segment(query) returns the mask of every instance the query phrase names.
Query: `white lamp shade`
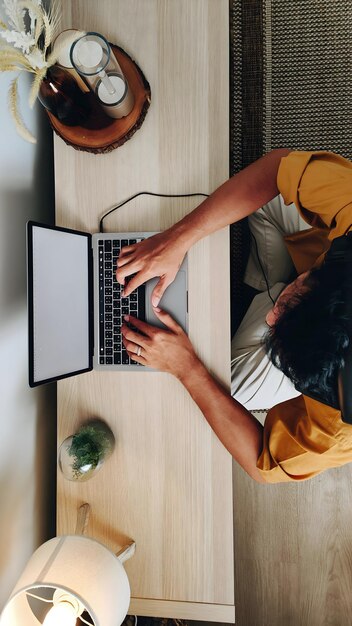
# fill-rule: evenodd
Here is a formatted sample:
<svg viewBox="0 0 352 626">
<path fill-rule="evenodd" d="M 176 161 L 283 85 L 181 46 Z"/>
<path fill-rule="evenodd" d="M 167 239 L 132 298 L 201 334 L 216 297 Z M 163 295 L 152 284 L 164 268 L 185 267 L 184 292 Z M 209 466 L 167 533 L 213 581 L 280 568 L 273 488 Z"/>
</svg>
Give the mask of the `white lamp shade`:
<svg viewBox="0 0 352 626">
<path fill-rule="evenodd" d="M 0 619 L 0 626 L 37 626 L 42 623 L 31 609 L 27 592 L 39 596 L 41 587 L 53 590 L 59 589 L 67 592 L 82 603 L 96 626 L 120 626 L 126 615 L 130 604 L 130 588 L 128 578 L 123 566 L 117 557 L 103 545 L 95 540 L 84 536 L 76 535 L 57 537 L 50 540 L 38 548 L 29 561 L 14 589 Z M 45 604 L 46 609 L 51 605 Z"/>
</svg>

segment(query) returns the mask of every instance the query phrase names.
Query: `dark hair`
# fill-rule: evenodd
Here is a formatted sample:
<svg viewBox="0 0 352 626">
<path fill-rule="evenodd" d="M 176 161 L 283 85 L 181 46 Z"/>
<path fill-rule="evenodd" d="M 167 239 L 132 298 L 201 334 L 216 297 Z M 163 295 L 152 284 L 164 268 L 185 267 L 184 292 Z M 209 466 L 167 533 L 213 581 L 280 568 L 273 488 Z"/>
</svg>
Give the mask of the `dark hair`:
<svg viewBox="0 0 352 626">
<path fill-rule="evenodd" d="M 278 302 L 278 318 L 263 338 L 263 343 L 270 359 L 293 383 L 298 390 L 318 398 L 327 405 L 339 407 L 338 399 L 337 376 L 339 368 L 344 365 L 344 355 L 349 344 L 348 322 L 345 310 L 344 280 L 346 275 L 344 265 L 334 264 L 324 264 L 319 268 L 313 269 L 306 277 L 303 283 L 309 289 L 302 294 L 297 293 L 281 305 Z"/>
</svg>

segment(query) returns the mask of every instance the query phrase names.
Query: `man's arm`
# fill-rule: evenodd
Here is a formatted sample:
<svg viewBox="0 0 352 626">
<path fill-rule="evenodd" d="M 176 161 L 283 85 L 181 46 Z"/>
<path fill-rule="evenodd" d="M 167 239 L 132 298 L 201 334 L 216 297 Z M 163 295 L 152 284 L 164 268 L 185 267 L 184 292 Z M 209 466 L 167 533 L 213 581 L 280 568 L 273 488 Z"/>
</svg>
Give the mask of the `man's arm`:
<svg viewBox="0 0 352 626">
<path fill-rule="evenodd" d="M 180 380 L 200 409 L 214 432 L 233 457 L 250 476 L 259 483 L 267 484 L 256 467 L 257 460 L 262 452 L 263 440 L 263 426 L 255 419 L 251 413 L 229 395 L 209 373 L 200 361 L 190 371 L 179 377 Z"/>
<path fill-rule="evenodd" d="M 278 195 L 279 191 L 277 185 L 277 174 L 281 159 L 289 154 L 291 150 L 286 149 L 276 149 L 265 155 L 232 177 L 217 189 L 198 207 L 170 229 L 178 238 L 187 240 L 187 249 L 202 238 L 230 224 L 238 221 L 249 215 Z"/>
<path fill-rule="evenodd" d="M 265 155 L 225 182 L 194 210 L 184 218 L 165 231 L 134 245 L 123 248 L 118 260 L 116 278 L 123 285 L 128 276 L 134 275 L 125 288 L 126 297 L 141 284 L 156 276 L 161 277 L 153 292 L 152 303 L 156 306 L 164 292 L 174 279 L 185 255 L 192 245 L 206 236 L 249 215 L 268 202 L 278 194 L 277 175 L 281 158 L 288 155 L 291 150 L 285 149 L 277 149 Z"/>
</svg>

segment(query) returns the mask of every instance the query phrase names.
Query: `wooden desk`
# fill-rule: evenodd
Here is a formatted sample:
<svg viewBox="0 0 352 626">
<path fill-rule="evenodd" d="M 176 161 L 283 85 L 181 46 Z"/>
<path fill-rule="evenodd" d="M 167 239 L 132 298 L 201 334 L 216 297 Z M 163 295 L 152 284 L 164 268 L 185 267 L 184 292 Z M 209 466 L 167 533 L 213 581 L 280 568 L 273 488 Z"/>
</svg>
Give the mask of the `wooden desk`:
<svg viewBox="0 0 352 626">
<path fill-rule="evenodd" d="M 103 373 L 93 372 L 58 383 L 58 445 L 88 417 L 99 416 L 109 423 L 117 438 L 115 453 L 94 479 L 84 484 L 70 483 L 58 473 L 58 534 L 74 532 L 77 509 L 84 501 L 93 506 L 88 532 L 116 551 L 131 537 L 137 542 L 136 555 L 125 564 L 133 595 L 129 612 L 133 614 L 234 622 L 234 573 L 232 483 L 232 459 L 213 433 L 200 412 L 178 381 L 165 373 Z M 152 103 L 143 126 L 126 145 L 106 155 L 77 152 L 55 137 L 56 219 L 58 225 L 96 232 L 100 216 L 116 203 L 141 190 L 169 193 L 211 192 L 228 177 L 229 130 L 228 7 L 228 0 L 106 0 L 98 4 L 93 0 L 63 0 L 63 28 L 73 27 L 100 32 L 121 46 L 137 61 L 152 86 Z M 189 253 L 189 333 L 198 353 L 209 368 L 228 387 L 230 383 L 229 256 L 229 237 L 226 229 L 197 244 Z M 196 206 L 201 199 L 169 200 L 145 197 L 119 210 L 107 220 L 106 230 L 163 230 Z"/>
</svg>

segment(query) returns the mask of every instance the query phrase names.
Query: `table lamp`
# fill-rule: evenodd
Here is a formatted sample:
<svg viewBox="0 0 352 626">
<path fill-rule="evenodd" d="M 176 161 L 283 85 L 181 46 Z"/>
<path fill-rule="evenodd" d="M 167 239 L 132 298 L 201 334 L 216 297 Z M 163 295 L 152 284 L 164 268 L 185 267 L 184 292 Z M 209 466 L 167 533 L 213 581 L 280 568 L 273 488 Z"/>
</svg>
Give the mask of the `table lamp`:
<svg viewBox="0 0 352 626">
<path fill-rule="evenodd" d="M 0 619 L 0 626 L 80 626 L 86 624 L 93 626 L 120 626 L 126 616 L 130 602 L 130 588 L 128 578 L 122 563 L 129 557 L 134 544 L 133 542 L 117 556 L 102 544 L 94 539 L 79 535 L 67 535 L 51 539 L 38 548 L 29 560 L 4 609 Z"/>
</svg>

